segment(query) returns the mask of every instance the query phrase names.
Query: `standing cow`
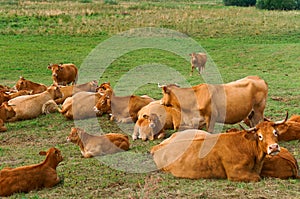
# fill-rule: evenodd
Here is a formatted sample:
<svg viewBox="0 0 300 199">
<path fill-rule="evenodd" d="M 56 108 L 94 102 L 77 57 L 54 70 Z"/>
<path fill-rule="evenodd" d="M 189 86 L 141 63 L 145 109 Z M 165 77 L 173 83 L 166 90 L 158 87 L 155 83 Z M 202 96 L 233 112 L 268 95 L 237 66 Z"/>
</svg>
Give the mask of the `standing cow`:
<svg viewBox="0 0 300 199">
<path fill-rule="evenodd" d="M 48 65 L 48 69 L 52 70 L 52 72 L 53 84 L 66 86 L 68 84 L 72 83 L 72 85 L 76 84 L 78 75 L 78 71 L 77 67 L 73 64 L 64 64 L 60 63 L 62 64 L 50 64 Z"/>
<path fill-rule="evenodd" d="M 190 76 L 192 76 L 194 69 L 194 68 L 198 68 L 198 71 L 200 75 L 203 71 L 204 72 L 206 61 L 207 63 L 207 55 L 204 53 L 192 53 L 188 55 L 192 56 L 191 57 L 191 71 Z"/>
</svg>

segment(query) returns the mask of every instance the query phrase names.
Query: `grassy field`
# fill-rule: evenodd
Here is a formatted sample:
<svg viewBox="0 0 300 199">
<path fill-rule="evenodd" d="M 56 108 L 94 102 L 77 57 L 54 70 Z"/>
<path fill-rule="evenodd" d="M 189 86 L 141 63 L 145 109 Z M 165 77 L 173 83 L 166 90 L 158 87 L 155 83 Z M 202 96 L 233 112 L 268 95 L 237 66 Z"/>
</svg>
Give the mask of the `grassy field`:
<svg viewBox="0 0 300 199">
<path fill-rule="evenodd" d="M 13 86 L 20 76 L 48 85 L 52 84 L 51 73 L 47 68 L 48 63 L 72 62 L 78 66 L 82 75 L 92 52 L 105 52 L 94 59 L 93 67 L 105 68 L 102 75 L 96 72 L 91 76 L 83 75 L 82 79 L 92 79 L 96 77 L 99 82 L 110 81 L 113 86 L 121 88 L 123 82 L 133 85 L 133 94 L 146 94 L 157 99 L 161 99 L 161 91 L 156 83 L 175 83 L 181 79 L 174 76 L 173 82 L 169 70 L 178 73 L 190 86 L 202 83 L 211 77 L 221 77 L 221 81 L 226 83 L 251 75 L 258 75 L 267 81 L 269 86 L 269 93 L 265 115 L 274 120 L 281 120 L 287 111 L 291 114 L 300 114 L 300 68 L 300 11 L 265 11 L 250 7 L 224 7 L 220 0 L 204 0 L 192 1 L 186 0 L 158 1 L 95 1 L 91 0 L 71 1 L 9 1 L 1 0 L 0 5 L 0 84 Z M 159 144 L 160 140 L 144 142 L 139 140 L 132 142 L 130 151 L 120 156 L 118 160 L 113 156 L 101 158 L 83 159 L 77 146 L 65 141 L 71 127 L 84 125 L 88 132 L 97 131 L 100 127 L 102 133 L 116 132 L 132 135 L 132 125 L 121 125 L 108 121 L 106 116 L 75 122 L 66 120 L 62 115 L 56 113 L 49 115 L 43 115 L 35 119 L 6 124 L 8 131 L 0 134 L 0 169 L 8 166 L 13 167 L 37 163 L 44 159 L 37 154 L 41 150 L 45 150 L 54 146 L 61 149 L 64 159 L 57 169 L 63 181 L 54 188 L 13 195 L 9 198 L 283 198 L 300 198 L 300 181 L 294 179 L 284 180 L 267 178 L 257 183 L 238 183 L 225 180 L 196 180 L 180 179 L 159 171 L 152 171 L 153 164 L 148 157 L 148 152 L 152 146 Z M 125 51 L 133 46 L 128 43 L 112 42 L 116 46 L 100 44 L 108 44 L 120 33 L 148 27 L 158 28 L 185 34 L 189 42 L 195 42 L 208 53 L 210 60 L 205 76 L 189 76 L 190 66 L 188 59 L 191 47 L 182 42 L 178 47 L 183 53 L 174 53 L 174 47 L 167 46 L 170 50 L 155 48 L 164 42 L 150 35 L 138 35 L 142 42 L 131 41 L 137 46 L 136 50 Z M 299 140 L 279 144 L 285 147 L 300 161 Z M 138 68 L 144 66 L 151 69 L 144 75 L 145 85 L 139 85 L 141 77 L 128 75 L 137 75 Z M 179 40 L 174 32 L 170 37 L 171 45 Z M 113 60 L 106 69 L 101 59 L 105 61 Z M 155 76 L 151 81 L 146 79 L 149 73 Z M 157 66 L 167 70 L 157 73 Z M 237 125 L 226 125 L 225 128 L 238 127 Z M 142 46 L 151 39 L 147 47 Z M 122 37 L 127 41 L 131 37 Z"/>
</svg>

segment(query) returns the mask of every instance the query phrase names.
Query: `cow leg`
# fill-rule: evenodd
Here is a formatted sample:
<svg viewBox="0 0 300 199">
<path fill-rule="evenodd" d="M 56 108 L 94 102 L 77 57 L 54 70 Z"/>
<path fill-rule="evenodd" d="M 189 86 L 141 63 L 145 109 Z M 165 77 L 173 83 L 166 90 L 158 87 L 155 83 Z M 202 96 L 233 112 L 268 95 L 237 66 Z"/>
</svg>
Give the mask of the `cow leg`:
<svg viewBox="0 0 300 199">
<path fill-rule="evenodd" d="M 229 173 L 227 173 L 228 180 L 234 181 L 245 182 L 256 182 L 260 181 L 261 178 L 260 178 L 259 174 L 255 173 L 256 172 L 251 172 L 243 170 L 234 170 L 233 172 Z"/>
<path fill-rule="evenodd" d="M 254 127 L 256 125 L 260 122 L 263 121 L 264 117 L 264 114 L 265 104 L 262 105 L 258 107 L 254 107 L 253 110 L 253 114 L 252 118 L 248 118 L 250 119 L 250 127 Z"/>
<path fill-rule="evenodd" d="M 211 116 L 213 117 L 206 116 L 205 118 L 207 131 L 211 133 L 213 133 L 215 124 L 216 122 L 216 118 L 215 120 L 216 117 Z"/>
<path fill-rule="evenodd" d="M 139 131 L 139 127 L 135 125 L 133 134 L 132 135 L 132 139 L 134 140 L 138 139 Z"/>
<path fill-rule="evenodd" d="M 193 75 L 194 67 L 195 69 L 194 65 L 191 65 L 191 70 L 190 75 L 191 77 Z"/>
</svg>

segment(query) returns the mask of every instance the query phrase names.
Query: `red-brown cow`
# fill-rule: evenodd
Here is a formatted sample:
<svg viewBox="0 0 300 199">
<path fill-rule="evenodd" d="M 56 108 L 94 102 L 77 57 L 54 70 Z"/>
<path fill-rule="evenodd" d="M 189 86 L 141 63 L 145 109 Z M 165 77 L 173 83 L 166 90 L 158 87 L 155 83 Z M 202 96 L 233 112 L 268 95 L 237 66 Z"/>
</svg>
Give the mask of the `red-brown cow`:
<svg viewBox="0 0 300 199">
<path fill-rule="evenodd" d="M 212 132 L 214 131 L 214 127 L 216 122 L 229 124 L 233 124 L 242 121 L 249 116 L 251 128 L 264 119 L 264 111 L 266 104 L 266 100 L 268 91 L 268 87 L 265 81 L 256 76 L 249 76 L 247 77 L 230 83 L 218 85 L 202 84 L 188 88 L 180 88 L 174 85 L 162 86 L 163 96 L 161 103 L 167 106 L 171 106 L 181 111 L 184 124 L 189 124 L 189 126 L 199 126 L 199 128 L 206 123 L 207 131 Z M 198 125 L 191 123 L 193 121 L 197 121 Z"/>
<path fill-rule="evenodd" d="M 191 71 L 190 76 L 192 76 L 194 69 L 194 68 L 198 68 L 198 73 L 200 74 L 204 71 L 206 62 L 207 62 L 207 55 L 204 53 L 193 53 L 189 54 L 191 57 Z"/>
<path fill-rule="evenodd" d="M 16 113 L 15 112 L 11 106 L 9 106 L 7 102 L 3 102 L 0 106 L 0 132 L 4 132 L 8 130 L 7 129 L 4 125 L 4 121 L 5 122 L 9 119 L 15 116 Z"/>
<path fill-rule="evenodd" d="M 106 113 L 112 114 L 111 116 L 111 120 L 115 120 L 119 122 L 123 122 L 125 123 L 132 122 L 130 121 L 136 122 L 138 118 L 137 114 L 140 109 L 155 100 L 147 96 L 148 97 L 145 97 L 132 95 L 130 96 L 124 96 L 120 97 L 115 95 L 112 90 L 108 89 L 102 95 L 98 101 L 94 109 L 100 116 Z"/>
<path fill-rule="evenodd" d="M 24 90 L 31 91 L 31 94 L 37 94 L 43 92 L 47 90 L 47 86 L 46 86 L 43 84 L 36 83 L 26 79 L 25 78 L 21 76 L 19 80 L 17 82 L 15 86 L 18 91 Z"/>
<path fill-rule="evenodd" d="M 110 133 L 103 135 L 98 136 L 96 135 L 91 135 L 87 133 L 82 129 L 78 128 L 72 128 L 70 133 L 68 137 L 67 136 L 67 141 L 78 145 L 82 154 L 82 156 L 86 158 L 90 158 L 96 156 L 98 156 L 120 152 L 129 150 L 130 145 L 129 140 L 127 135 L 125 135 L 117 133 Z"/>
<path fill-rule="evenodd" d="M 0 171 L 0 196 L 9 196 L 15 193 L 22 192 L 30 192 L 28 191 L 44 188 L 50 188 L 54 186 L 60 182 L 60 180 L 57 174 L 56 169 L 58 165 L 63 159 L 61 153 L 58 149 L 54 148 L 50 148 L 47 152 L 42 151 L 38 154 L 42 155 L 46 155 L 46 159 L 42 163 L 28 166 L 24 166 L 16 168 L 5 168 Z"/>
<path fill-rule="evenodd" d="M 179 177 L 195 179 L 204 178 L 215 178 L 228 179 L 234 181 L 241 181 L 248 182 L 261 180 L 260 175 L 265 157 L 267 155 L 275 155 L 279 153 L 280 149 L 277 138 L 279 132 L 275 130 L 286 122 L 285 120 L 281 122 L 262 122 L 250 129 L 237 132 L 216 134 L 211 134 L 198 130 L 187 130 L 183 132 L 174 133 L 171 137 L 167 139 L 160 144 L 152 148 L 151 153 L 157 166 L 157 168 L 167 172 L 171 172 L 174 176 Z"/>
<path fill-rule="evenodd" d="M 60 63 L 62 64 L 50 64 L 48 65 L 48 69 L 52 70 L 52 74 L 53 84 L 58 85 L 66 85 L 72 83 L 73 85 L 76 84 L 78 75 L 78 68 L 73 64 L 64 64 Z"/>
<path fill-rule="evenodd" d="M 298 115 L 293 115 L 285 124 L 284 126 L 280 126 L 282 127 L 277 130 L 281 132 L 278 138 L 279 141 L 287 141 L 296 140 L 300 140 L 300 116 Z"/>
</svg>

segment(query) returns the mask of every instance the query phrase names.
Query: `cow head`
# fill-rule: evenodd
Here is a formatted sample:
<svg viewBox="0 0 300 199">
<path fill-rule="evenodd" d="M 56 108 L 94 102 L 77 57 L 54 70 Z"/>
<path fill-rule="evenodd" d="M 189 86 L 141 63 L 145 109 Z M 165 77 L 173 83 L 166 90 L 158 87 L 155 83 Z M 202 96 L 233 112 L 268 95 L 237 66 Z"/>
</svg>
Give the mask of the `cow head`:
<svg viewBox="0 0 300 199">
<path fill-rule="evenodd" d="M 51 165 L 52 168 L 56 168 L 58 164 L 62 161 L 63 161 L 63 158 L 59 149 L 53 147 L 51 148 L 46 152 L 44 151 L 40 151 L 39 154 L 45 156 L 46 156 L 46 158 L 45 162 L 46 162 Z"/>
<path fill-rule="evenodd" d="M 58 75 L 63 69 L 62 64 L 63 66 L 62 62 L 61 64 L 49 64 L 47 68 L 51 70 L 52 70 L 52 75 L 53 77 L 57 77 Z"/>
<path fill-rule="evenodd" d="M 25 90 L 27 87 L 27 81 L 24 77 L 20 76 L 19 80 L 17 81 L 15 87 L 18 91 L 23 90 Z"/>
<path fill-rule="evenodd" d="M 265 121 L 260 123 L 253 128 L 246 130 L 249 133 L 245 136 L 249 139 L 249 138 L 254 139 L 256 140 L 261 151 L 269 155 L 275 155 L 279 153 L 280 151 L 280 147 L 277 142 L 278 142 L 278 136 L 281 132 L 277 130 L 286 124 L 284 123 L 288 120 L 286 116 L 285 120 L 278 122 Z"/>
<path fill-rule="evenodd" d="M 67 141 L 68 142 L 77 143 L 80 139 L 78 132 L 79 129 L 77 128 L 71 128 L 71 133 L 70 131 L 69 137 L 68 135 L 66 139 Z"/>
<path fill-rule="evenodd" d="M 94 111 L 100 116 L 104 114 L 105 113 L 111 113 L 111 103 L 112 91 L 108 89 L 108 90 L 105 91 L 105 93 L 100 93 L 101 97 L 98 100 L 95 106 L 94 107 Z"/>
<path fill-rule="evenodd" d="M 47 89 L 47 92 L 49 92 L 52 98 L 53 99 L 62 98 L 63 96 L 63 94 L 60 89 L 59 86 L 53 85 L 51 87 L 50 85 Z"/>
<path fill-rule="evenodd" d="M 175 84 L 171 84 L 171 85 L 158 86 L 162 88 L 162 92 L 163 96 L 160 102 L 162 105 L 169 106 L 179 107 L 179 103 L 175 94 L 173 91 L 173 89 L 179 88 L 179 86 Z"/>
<path fill-rule="evenodd" d="M 0 107 L 0 120 L 1 118 L 4 122 L 5 121 L 15 116 L 16 114 L 12 106 L 14 105 L 8 105 L 8 102 L 3 102 Z"/>
<path fill-rule="evenodd" d="M 110 84 L 110 82 L 106 82 L 102 83 L 97 89 L 97 92 L 102 93 L 106 92 L 106 90 L 109 90 L 107 89 L 112 90 L 112 88 Z"/>
</svg>

